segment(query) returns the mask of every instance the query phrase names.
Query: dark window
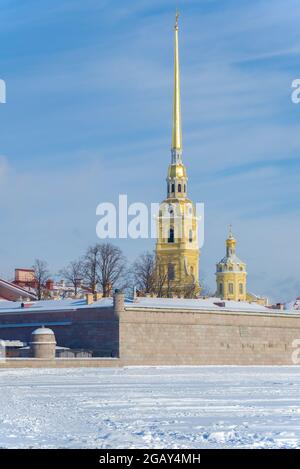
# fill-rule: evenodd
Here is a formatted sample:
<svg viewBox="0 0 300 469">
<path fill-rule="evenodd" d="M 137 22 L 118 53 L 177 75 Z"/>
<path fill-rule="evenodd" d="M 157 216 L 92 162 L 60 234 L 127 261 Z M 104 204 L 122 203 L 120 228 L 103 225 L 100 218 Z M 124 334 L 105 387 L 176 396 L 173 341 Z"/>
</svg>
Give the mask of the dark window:
<svg viewBox="0 0 300 469">
<path fill-rule="evenodd" d="M 178 184 L 178 192 L 181 192 L 181 184 Z"/>
<path fill-rule="evenodd" d="M 172 227 L 169 231 L 168 243 L 173 243 L 174 241 L 174 230 Z"/>
<path fill-rule="evenodd" d="M 171 192 L 173 192 L 174 194 L 175 190 L 175 185 L 173 182 Z"/>
<path fill-rule="evenodd" d="M 168 267 L 168 279 L 170 280 L 174 280 L 175 278 L 175 269 L 173 264 L 169 264 Z"/>
<path fill-rule="evenodd" d="M 193 240 L 193 233 L 191 229 L 189 231 L 189 242 L 192 242 Z"/>
<path fill-rule="evenodd" d="M 184 192 L 186 192 L 186 185 L 184 185 Z"/>
</svg>

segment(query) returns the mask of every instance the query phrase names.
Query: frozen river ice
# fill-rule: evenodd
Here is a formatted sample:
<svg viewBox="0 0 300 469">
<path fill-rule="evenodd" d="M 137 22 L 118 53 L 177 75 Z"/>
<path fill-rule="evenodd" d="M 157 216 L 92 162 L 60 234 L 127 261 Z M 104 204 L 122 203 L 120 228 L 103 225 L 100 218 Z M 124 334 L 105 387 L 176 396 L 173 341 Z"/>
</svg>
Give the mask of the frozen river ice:
<svg viewBox="0 0 300 469">
<path fill-rule="evenodd" d="M 296 367 L 225 367 L 152 367 L 73 369 L 0 370 L 0 447 L 6 448 L 300 448 L 300 369 Z"/>
</svg>

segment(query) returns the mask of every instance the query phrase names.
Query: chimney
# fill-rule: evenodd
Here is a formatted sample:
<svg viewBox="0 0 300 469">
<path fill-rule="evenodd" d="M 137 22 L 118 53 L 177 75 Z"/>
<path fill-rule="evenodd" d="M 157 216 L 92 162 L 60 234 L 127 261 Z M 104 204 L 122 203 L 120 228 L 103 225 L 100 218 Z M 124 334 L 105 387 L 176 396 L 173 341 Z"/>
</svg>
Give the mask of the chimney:
<svg viewBox="0 0 300 469">
<path fill-rule="evenodd" d="M 86 296 L 86 304 L 88 305 L 93 304 L 94 300 L 94 298 L 93 293 L 87 293 Z"/>
<path fill-rule="evenodd" d="M 119 317 L 122 312 L 124 312 L 124 308 L 125 298 L 124 294 L 122 290 L 116 289 L 114 295 L 113 301 L 114 311 L 115 315 Z"/>
<path fill-rule="evenodd" d="M 98 301 L 103 298 L 103 293 L 101 292 L 96 292 L 94 295 L 94 301 Z"/>
</svg>

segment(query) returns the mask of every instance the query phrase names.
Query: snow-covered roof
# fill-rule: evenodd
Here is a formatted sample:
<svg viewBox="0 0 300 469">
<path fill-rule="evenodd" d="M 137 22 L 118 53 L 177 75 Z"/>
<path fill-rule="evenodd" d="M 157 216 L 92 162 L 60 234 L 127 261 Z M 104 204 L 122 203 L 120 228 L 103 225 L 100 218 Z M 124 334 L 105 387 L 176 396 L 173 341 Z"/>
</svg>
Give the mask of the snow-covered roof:
<svg viewBox="0 0 300 469">
<path fill-rule="evenodd" d="M 281 311 L 271 309 L 259 304 L 239 301 L 227 300 L 223 300 L 216 297 L 193 299 L 169 298 L 153 298 L 141 297 L 136 300 L 138 301 L 126 305 L 135 308 L 151 308 L 164 309 L 166 308 L 184 310 L 215 311 L 249 312 L 256 313 L 254 312 L 269 314 L 278 314 L 283 312 Z"/>
<path fill-rule="evenodd" d="M 9 282 L 1 278 L 0 279 L 0 297 L 5 299 L 9 301 L 14 301 L 21 298 L 24 299 L 29 298 L 35 301 L 36 297 L 36 296 L 33 292 L 23 288 L 11 282 Z"/>
<path fill-rule="evenodd" d="M 215 297 L 195 299 L 171 298 L 148 298 L 140 297 L 137 302 L 132 305 L 138 307 L 140 306 L 145 307 L 166 308 L 195 309 L 211 309 L 215 310 L 226 309 L 238 310 L 255 311 L 265 311 L 270 312 L 270 309 L 255 303 L 251 303 L 238 301 L 231 301 L 223 300 L 219 298 Z"/>
<path fill-rule="evenodd" d="M 44 312 L 60 310 L 76 310 L 84 308 L 95 308 L 112 306 L 113 302 L 112 298 L 103 298 L 89 305 L 87 303 L 85 299 L 72 299 L 52 300 L 48 300 L 34 301 L 29 303 L 25 308 L 21 308 L 22 302 L 2 301 L 0 303 L 0 314 L 13 313 L 23 313 L 25 316 L 27 312 Z"/>
<path fill-rule="evenodd" d="M 253 302 L 251 303 L 239 301 L 223 300 L 217 297 L 194 299 L 168 298 L 156 298 L 140 297 L 135 300 L 128 298 L 125 299 L 125 308 L 149 308 L 187 310 L 212 311 L 217 311 L 256 312 L 270 314 L 286 314 L 288 311 L 273 310 L 264 306 Z M 29 307 L 21 308 L 21 302 L 0 301 L 0 314 L 15 313 L 22 313 L 25 317 L 27 312 L 40 312 L 78 310 L 83 309 L 113 307 L 113 299 L 111 298 L 103 298 L 89 305 L 87 304 L 85 299 L 74 299 L 52 300 L 47 300 L 32 302 Z M 290 310 L 289 313 L 300 313 L 296 310 Z"/>
<path fill-rule="evenodd" d="M 236 254 L 230 254 L 232 255 L 223 257 L 219 263 L 220 264 L 234 263 L 239 264 L 243 264 L 245 263 L 241 260 L 239 258 Z"/>
</svg>

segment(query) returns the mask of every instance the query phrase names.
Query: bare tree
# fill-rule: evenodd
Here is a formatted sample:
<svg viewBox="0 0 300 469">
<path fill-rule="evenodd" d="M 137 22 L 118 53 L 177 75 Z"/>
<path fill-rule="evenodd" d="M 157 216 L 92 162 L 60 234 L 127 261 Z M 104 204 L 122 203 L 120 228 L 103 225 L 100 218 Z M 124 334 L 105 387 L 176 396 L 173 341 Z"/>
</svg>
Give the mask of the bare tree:
<svg viewBox="0 0 300 469">
<path fill-rule="evenodd" d="M 83 261 L 83 272 L 84 278 L 94 294 L 95 293 L 99 284 L 101 286 L 104 297 L 108 296 L 112 288 L 118 285 L 124 289 L 127 285 L 125 277 L 126 269 L 126 260 L 119 248 L 109 243 L 105 243 L 101 244 L 96 244 L 93 246 L 89 247 Z"/>
<path fill-rule="evenodd" d="M 155 267 L 156 269 L 155 255 L 149 252 L 145 252 L 138 257 L 134 263 L 132 268 L 134 281 L 136 287 L 140 292 L 147 293 L 152 293 L 155 288 Z"/>
<path fill-rule="evenodd" d="M 80 259 L 78 260 L 72 261 L 63 269 L 59 272 L 62 277 L 70 283 L 74 287 L 74 291 L 75 295 L 76 296 L 78 292 L 78 288 L 83 277 L 84 270 L 83 267 L 83 261 L 84 260 Z"/>
<path fill-rule="evenodd" d="M 163 269 L 165 268 L 156 260 L 155 261 L 155 271 L 154 278 L 153 291 L 158 297 L 162 297 L 166 296 L 166 291 L 168 292 L 170 283 L 167 269 Z"/>
<path fill-rule="evenodd" d="M 83 262 L 83 275 L 85 280 L 93 293 L 96 293 L 98 283 L 99 283 L 98 265 L 99 259 L 100 246 L 101 245 L 97 244 L 89 247 L 84 257 Z"/>
<path fill-rule="evenodd" d="M 212 297 L 216 294 L 212 290 L 208 285 L 205 280 L 205 276 L 202 276 L 201 280 L 200 278 L 201 296 L 210 297 Z"/>
<path fill-rule="evenodd" d="M 191 282 L 191 283 L 184 286 L 181 290 L 181 294 L 183 297 L 188 299 L 197 298 L 197 297 L 199 293 L 199 287 L 193 282 Z"/>
<path fill-rule="evenodd" d="M 46 289 L 46 283 L 49 278 L 50 275 L 48 270 L 48 266 L 46 262 L 42 260 L 38 259 L 36 259 L 34 264 L 32 268 L 33 268 L 35 276 L 36 289 L 36 293 L 39 301 L 40 300 L 42 299 L 45 293 Z"/>
<path fill-rule="evenodd" d="M 124 282 L 126 270 L 126 260 L 120 248 L 109 243 L 105 243 L 98 245 L 99 250 L 98 253 L 98 270 L 99 282 L 102 288 L 103 297 L 109 296 L 109 294 L 112 288 L 118 285 L 124 288 L 126 283 Z"/>
</svg>

